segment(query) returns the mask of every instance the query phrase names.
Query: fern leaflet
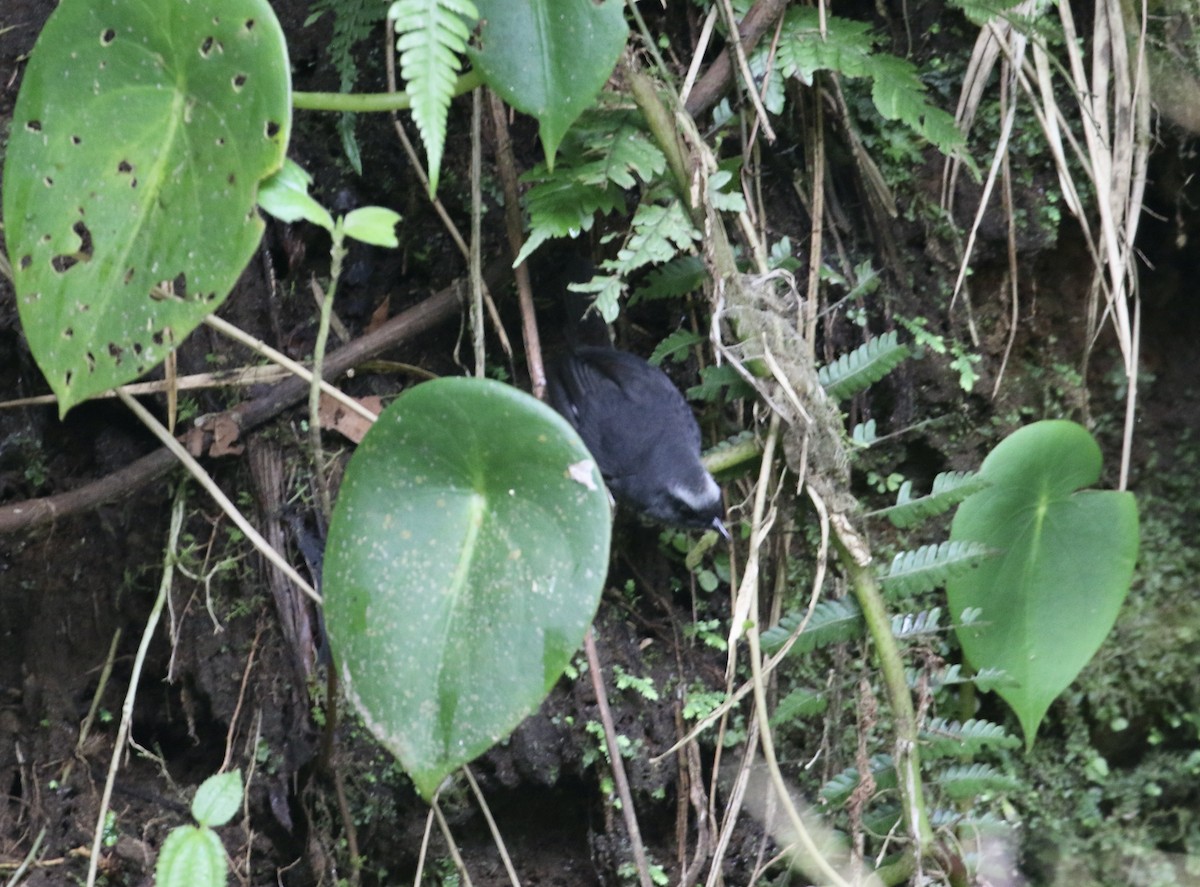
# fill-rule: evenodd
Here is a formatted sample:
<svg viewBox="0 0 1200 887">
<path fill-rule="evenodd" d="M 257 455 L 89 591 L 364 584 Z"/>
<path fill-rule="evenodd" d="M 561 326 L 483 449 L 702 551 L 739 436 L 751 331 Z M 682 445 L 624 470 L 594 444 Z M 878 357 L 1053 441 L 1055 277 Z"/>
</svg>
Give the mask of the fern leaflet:
<svg viewBox="0 0 1200 887">
<path fill-rule="evenodd" d="M 942 513 L 985 487 L 987 483 L 974 472 L 951 472 L 939 473 L 935 478 L 930 494 L 924 497 L 912 498 L 912 481 L 905 481 L 899 490 L 896 505 L 872 512 L 867 516 L 886 517 L 895 526 L 902 529 Z"/>
<path fill-rule="evenodd" d="M 922 730 L 922 739 L 928 757 L 951 757 L 976 754 L 986 747 L 993 746 L 1012 748 L 1020 745 L 1020 740 L 1006 731 L 999 725 L 989 721 L 972 719 L 962 723 L 956 721 L 951 722 L 939 717 L 931 720 Z"/>
<path fill-rule="evenodd" d="M 862 390 L 885 376 L 910 354 L 909 346 L 898 343 L 897 333 L 893 330 L 860 346 L 850 353 L 842 356 L 832 363 L 820 368 L 818 378 L 828 394 L 835 399 L 845 399 Z"/>
<path fill-rule="evenodd" d="M 843 642 L 861 636 L 863 632 L 863 618 L 858 604 L 851 598 L 821 601 L 814 607 L 812 617 L 791 649 L 791 653 L 802 653 L 833 644 Z M 782 648 L 788 639 L 802 623 L 805 615 L 805 611 L 794 611 L 783 616 L 778 623 L 762 633 L 761 642 L 764 650 L 773 653 Z"/>
<path fill-rule="evenodd" d="M 912 595 L 943 586 L 951 579 L 976 567 L 995 552 L 983 543 L 967 541 L 957 541 L 923 546 L 914 551 L 901 552 L 895 556 L 886 575 L 879 579 L 886 592 L 893 595 Z"/>
<path fill-rule="evenodd" d="M 906 639 L 923 635 L 935 633 L 941 630 L 940 622 L 941 608 L 935 607 L 931 609 L 913 614 L 898 614 L 892 617 L 891 628 L 893 635 L 898 639 Z"/>
<path fill-rule="evenodd" d="M 949 767 L 936 776 L 935 783 L 951 798 L 957 800 L 976 800 L 983 794 L 1016 791 L 1022 786 L 1018 780 L 1001 772 L 989 765 L 981 763 Z"/>
<path fill-rule="evenodd" d="M 437 190 L 446 133 L 447 115 L 472 25 L 478 18 L 478 12 L 471 0 L 396 0 L 389 14 L 395 21 L 401 74 L 411 101 L 411 112 L 426 148 L 431 195 Z"/>
</svg>

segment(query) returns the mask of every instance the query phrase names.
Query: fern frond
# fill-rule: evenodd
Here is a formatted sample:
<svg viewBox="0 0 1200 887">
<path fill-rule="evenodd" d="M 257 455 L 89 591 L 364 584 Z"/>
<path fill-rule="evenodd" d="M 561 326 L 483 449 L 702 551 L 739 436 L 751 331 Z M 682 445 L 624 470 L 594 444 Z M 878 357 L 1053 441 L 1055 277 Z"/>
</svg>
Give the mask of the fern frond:
<svg viewBox="0 0 1200 887">
<path fill-rule="evenodd" d="M 623 276 L 646 265 L 666 262 L 676 257 L 679 252 L 689 250 L 700 237 L 681 201 L 673 195 L 663 204 L 643 200 L 635 212 L 631 224 L 631 235 L 622 249 L 618 250 L 616 266 L 611 268 L 608 261 L 602 266 L 607 270 L 619 272 Z"/>
<path fill-rule="evenodd" d="M 819 791 L 820 798 L 827 803 L 834 805 L 844 804 L 860 783 L 860 774 L 857 767 L 848 767 L 830 779 Z M 870 759 L 869 769 L 878 789 L 888 789 L 896 786 L 896 774 L 892 756 L 887 754 L 876 754 Z"/>
<path fill-rule="evenodd" d="M 863 617 L 858 604 L 850 597 L 817 602 L 812 617 L 792 648 L 791 653 L 801 653 L 859 637 L 863 634 Z M 794 611 L 783 616 L 778 623 L 762 633 L 761 643 L 764 650 L 772 654 L 781 648 L 792 634 L 802 623 L 805 615 L 805 611 Z"/>
<path fill-rule="evenodd" d="M 917 669 L 906 669 L 906 679 L 910 688 L 915 688 L 922 679 L 932 691 L 946 686 L 971 683 L 984 692 L 1006 684 L 1012 684 L 1014 679 L 1002 669 L 996 668 L 982 669 L 972 675 L 963 672 L 963 665 L 954 664 L 930 673 L 923 673 Z"/>
<path fill-rule="evenodd" d="M 1001 726 L 990 721 L 971 719 L 963 723 L 951 722 L 939 717 L 931 720 L 921 732 L 926 758 L 973 755 L 990 746 L 1012 748 L 1020 745 L 1020 740 L 1006 731 Z"/>
<path fill-rule="evenodd" d="M 702 260 L 698 256 L 682 255 L 654 269 L 647 274 L 643 283 L 634 293 L 631 304 L 646 300 L 680 297 L 699 289 L 707 278 L 707 272 Z"/>
<path fill-rule="evenodd" d="M 805 687 L 797 687 L 781 700 L 776 707 L 770 718 L 770 723 L 776 727 L 789 724 L 799 719 L 823 713 L 828 705 L 828 698 L 820 691 Z"/>
<path fill-rule="evenodd" d="M 876 419 L 871 419 L 866 422 L 857 424 L 852 430 L 851 439 L 853 444 L 858 447 L 863 448 L 869 447 L 877 438 L 876 429 Z"/>
<path fill-rule="evenodd" d="M 891 622 L 891 629 L 894 636 L 898 639 L 907 639 L 937 632 L 941 630 L 940 624 L 941 608 L 935 607 L 931 609 L 912 614 L 898 614 L 893 616 Z"/>
<path fill-rule="evenodd" d="M 880 577 L 880 583 L 889 595 L 912 595 L 943 586 L 951 579 L 963 574 L 976 567 L 994 553 L 986 544 L 970 541 L 955 541 L 922 546 L 916 550 L 898 553 L 893 559 L 887 574 Z"/>
<path fill-rule="evenodd" d="M 523 261 L 547 239 L 574 236 L 593 227 L 596 215 L 626 210 L 624 192 L 637 186 L 639 180 L 648 183 L 665 171 L 666 158 L 639 125 L 639 118 L 626 111 L 601 108 L 585 112 L 570 128 L 559 147 L 555 168 L 551 171 L 543 160 L 521 178 L 532 185 L 524 199 L 530 218 L 530 236 L 519 252 L 516 263 Z"/>
<path fill-rule="evenodd" d="M 546 172 L 546 177 L 527 191 L 525 202 L 530 218 L 530 236 L 522 247 L 516 261 L 522 262 L 545 241 L 552 238 L 574 236 L 591 229 L 598 213 L 607 214 L 615 210 L 624 212 L 626 207 L 622 190 L 611 183 L 589 184 L 579 180 L 570 169 L 559 163 L 553 174 Z"/>
<path fill-rule="evenodd" d="M 907 528 L 930 517 L 940 514 L 987 486 L 987 482 L 974 472 L 952 471 L 939 474 L 935 477 L 930 494 L 922 497 L 912 498 L 912 481 L 905 481 L 898 493 L 896 505 L 877 510 L 867 515 L 873 517 L 886 517 L 898 528 Z"/>
<path fill-rule="evenodd" d="M 831 15 L 820 17 L 816 8 L 794 7 L 786 14 L 777 47 L 773 47 L 780 72 L 786 77 L 795 76 L 810 86 L 815 72 L 829 69 L 848 77 L 866 77 L 872 80 L 872 99 L 878 111 L 885 119 L 898 120 L 947 154 L 963 151 L 965 140 L 955 123 L 953 116 L 928 102 L 926 89 L 918 75 L 918 70 L 911 62 L 877 49 L 877 40 L 867 23 Z"/>
<path fill-rule="evenodd" d="M 652 365 L 659 365 L 665 359 L 680 361 L 686 360 L 692 347 L 708 340 L 705 336 L 695 333 L 689 329 L 679 329 L 669 335 L 658 344 L 648 359 Z"/>
<path fill-rule="evenodd" d="M 448 110 L 473 24 L 478 18 L 478 12 L 471 0 L 396 0 L 390 11 L 398 37 L 396 48 L 399 56 L 401 74 L 411 101 L 411 112 L 426 148 L 431 195 L 437 190 L 446 132 Z"/>
<path fill-rule="evenodd" d="M 967 765 L 958 765 L 949 767 L 934 776 L 933 781 L 949 797 L 956 800 L 974 800 L 983 794 L 1018 791 L 1022 784 L 1012 777 L 1002 773 L 992 766 L 980 762 Z"/>
<path fill-rule="evenodd" d="M 898 343 L 897 333 L 893 330 L 868 342 L 820 369 L 818 373 L 819 381 L 831 398 L 845 399 L 862 390 L 885 376 L 910 354 L 909 346 Z"/>
</svg>

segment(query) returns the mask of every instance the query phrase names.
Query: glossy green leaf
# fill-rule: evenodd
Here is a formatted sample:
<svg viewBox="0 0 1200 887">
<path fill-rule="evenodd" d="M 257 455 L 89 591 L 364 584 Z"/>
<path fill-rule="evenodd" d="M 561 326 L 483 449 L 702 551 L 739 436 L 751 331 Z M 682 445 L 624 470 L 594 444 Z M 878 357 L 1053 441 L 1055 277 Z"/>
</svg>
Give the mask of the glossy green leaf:
<svg viewBox="0 0 1200 887">
<path fill-rule="evenodd" d="M 475 66 L 481 70 L 487 83 L 510 105 L 536 118 L 547 162 L 551 169 L 557 148 L 568 128 L 594 101 L 611 74 L 625 46 L 628 30 L 624 17 L 624 4 L 618 0 L 565 2 L 561 0 L 481 0 L 477 4 L 482 24 L 478 49 L 468 50 Z"/>
<path fill-rule="evenodd" d="M 1044 421 L 1022 428 L 1001 442 L 983 463 L 978 476 L 990 485 L 961 503 L 952 525 L 951 540 L 980 542 L 1001 553 L 946 585 L 954 620 L 967 608 L 980 608 L 981 616 L 956 630 L 965 655 L 976 669 L 1002 669 L 1010 680 L 995 689 L 1017 713 L 1029 747 L 1051 702 L 1071 683 L 1108 635 L 1128 591 L 1138 550 L 1138 513 L 1132 493 L 1081 490 L 1100 479 L 1101 455 L 1097 443 L 1083 427 L 1068 421 Z"/>
<path fill-rule="evenodd" d="M 349 694 L 368 727 L 398 758 L 422 795 L 429 799 L 447 774 L 487 750 L 538 707 L 577 649 L 595 612 L 607 569 L 611 515 L 608 498 L 596 466 L 574 430 L 553 410 L 513 387 L 489 380 L 449 378 L 424 383 L 407 392 L 382 413 L 350 460 L 331 524 L 324 570 L 326 623 Z"/>
<path fill-rule="evenodd" d="M 369 206 L 353 210 L 346 214 L 343 221 L 344 229 L 346 235 L 362 242 L 381 247 L 396 248 L 399 244 L 395 229 L 401 218 L 397 212 L 383 207 Z"/>
<path fill-rule="evenodd" d="M 213 830 L 207 827 L 181 826 L 171 831 L 162 845 L 155 868 L 155 887 L 225 887 L 228 877 L 226 857 L 221 841 Z"/>
<path fill-rule="evenodd" d="M 64 2 L 52 13 L 31 54 L 15 109 L 5 163 L 3 210 L 22 324 L 34 356 L 58 398 L 62 412 L 90 396 L 136 378 L 157 363 L 223 301 L 259 243 L 264 224 L 255 211 L 258 183 L 282 164 L 290 129 L 290 82 L 286 44 L 267 0 L 211 0 L 203 3 L 114 3 Z M 174 297 L 155 289 L 164 281 L 174 284 Z"/>
<path fill-rule="evenodd" d="M 208 777 L 198 788 L 191 806 L 191 812 L 196 821 L 204 826 L 219 827 L 228 823 L 241 807 L 243 795 L 241 769 Z"/>
<path fill-rule="evenodd" d="M 320 226 L 331 232 L 335 226 L 330 212 L 307 193 L 313 177 L 291 159 L 285 159 L 283 166 L 262 182 L 258 196 L 258 201 L 261 208 L 279 220 L 289 223 L 304 220 Z"/>
</svg>

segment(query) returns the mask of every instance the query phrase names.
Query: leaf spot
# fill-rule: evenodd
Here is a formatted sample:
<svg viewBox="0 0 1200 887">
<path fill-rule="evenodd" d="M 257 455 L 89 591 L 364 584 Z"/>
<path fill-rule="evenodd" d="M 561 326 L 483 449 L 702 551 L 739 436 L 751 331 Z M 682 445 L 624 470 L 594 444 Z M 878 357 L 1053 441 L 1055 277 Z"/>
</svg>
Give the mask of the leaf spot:
<svg viewBox="0 0 1200 887">
<path fill-rule="evenodd" d="M 110 45 L 114 42 L 116 34 L 115 30 L 111 28 L 107 28 L 102 33 L 100 37 L 101 45 L 106 47 Z"/>
<path fill-rule="evenodd" d="M 240 92 L 244 86 L 247 80 L 247 75 L 244 73 L 239 73 L 232 78 L 232 85 L 235 92 Z"/>
</svg>

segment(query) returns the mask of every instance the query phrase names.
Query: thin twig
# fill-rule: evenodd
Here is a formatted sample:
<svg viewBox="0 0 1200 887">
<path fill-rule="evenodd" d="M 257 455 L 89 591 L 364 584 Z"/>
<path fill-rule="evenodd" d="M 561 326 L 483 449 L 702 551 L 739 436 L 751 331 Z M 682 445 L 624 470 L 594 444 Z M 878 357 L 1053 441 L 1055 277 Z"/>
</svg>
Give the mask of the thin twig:
<svg viewBox="0 0 1200 887">
<path fill-rule="evenodd" d="M 99 806 L 86 881 L 87 887 L 95 887 L 106 821 L 116 776 L 132 724 L 134 704 L 145 660 L 173 582 L 174 570 L 186 501 L 182 482 L 177 489 L 172 509 L 167 542 L 164 552 L 162 578 L 157 596 L 146 623 L 134 661 L 106 779 Z"/>
<path fill-rule="evenodd" d="M 496 141 L 495 156 L 505 196 L 505 230 L 510 250 L 514 256 L 518 255 L 522 244 L 523 230 L 516 165 L 508 131 L 505 106 L 497 95 L 489 89 L 488 94 L 491 115 Z M 523 262 L 514 269 L 517 284 L 525 351 L 533 395 L 540 400 L 544 399 L 546 380 L 527 264 Z"/>
<path fill-rule="evenodd" d="M 592 631 L 590 626 L 585 636 L 584 646 L 592 683 L 597 699 L 600 720 L 603 728 L 614 782 L 621 802 L 621 810 L 625 823 L 641 887 L 653 887 L 647 859 L 619 746 L 605 687 L 599 658 Z"/>
<path fill-rule="evenodd" d="M 462 769 L 464 774 L 486 820 L 488 827 L 513 887 L 520 887 L 520 882 L 507 849 L 486 799 L 468 766 L 464 765 Z"/>
</svg>

